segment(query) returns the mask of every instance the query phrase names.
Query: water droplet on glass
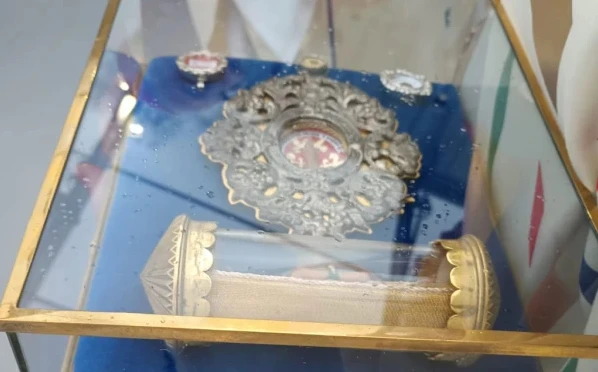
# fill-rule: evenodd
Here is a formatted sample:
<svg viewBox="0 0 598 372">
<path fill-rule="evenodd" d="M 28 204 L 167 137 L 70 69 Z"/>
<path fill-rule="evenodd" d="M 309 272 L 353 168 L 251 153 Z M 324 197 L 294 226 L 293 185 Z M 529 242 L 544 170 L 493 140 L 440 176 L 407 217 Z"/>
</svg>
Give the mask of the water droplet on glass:
<svg viewBox="0 0 598 372">
<path fill-rule="evenodd" d="M 206 196 L 209 198 L 214 198 L 215 195 L 213 191 L 208 191 L 207 193 L 206 191 Z"/>
<path fill-rule="evenodd" d="M 460 131 L 464 133 L 466 132 L 466 129 L 464 128 L 460 128 Z"/>
<path fill-rule="evenodd" d="M 440 218 L 439 219 L 443 216 L 440 214 L 436 214 L 436 218 Z"/>
<path fill-rule="evenodd" d="M 428 229 L 428 225 L 426 224 L 422 224 L 422 228 L 424 229 Z"/>
<path fill-rule="evenodd" d="M 202 185 L 198 186 L 198 190 L 202 190 L 204 187 L 205 186 Z"/>
<path fill-rule="evenodd" d="M 60 203 L 59 205 L 62 207 L 66 206 L 66 203 Z"/>
<path fill-rule="evenodd" d="M 260 235 L 263 235 L 265 232 L 263 230 L 259 230 L 256 232 Z"/>
<path fill-rule="evenodd" d="M 50 257 L 50 258 L 54 256 L 55 253 L 52 251 L 48 253 L 48 257 Z"/>
</svg>

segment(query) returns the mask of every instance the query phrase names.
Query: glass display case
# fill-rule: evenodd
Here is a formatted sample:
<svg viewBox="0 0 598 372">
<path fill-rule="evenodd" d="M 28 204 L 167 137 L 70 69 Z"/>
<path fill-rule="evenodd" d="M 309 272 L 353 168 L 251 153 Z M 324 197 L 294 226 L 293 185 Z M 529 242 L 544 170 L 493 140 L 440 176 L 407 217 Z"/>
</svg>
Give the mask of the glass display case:
<svg viewBox="0 0 598 372">
<path fill-rule="evenodd" d="M 22 371 L 106 371 L 135 370 L 163 372 L 211 370 L 370 371 L 374 370 L 553 371 L 580 358 L 598 358 L 598 337 L 582 335 L 598 279 L 583 253 L 597 244 L 592 216 L 595 201 L 573 173 L 556 120 L 499 1 L 468 0 L 276 1 L 111 0 L 31 219 L 0 309 L 0 330 L 7 331 Z"/>
</svg>

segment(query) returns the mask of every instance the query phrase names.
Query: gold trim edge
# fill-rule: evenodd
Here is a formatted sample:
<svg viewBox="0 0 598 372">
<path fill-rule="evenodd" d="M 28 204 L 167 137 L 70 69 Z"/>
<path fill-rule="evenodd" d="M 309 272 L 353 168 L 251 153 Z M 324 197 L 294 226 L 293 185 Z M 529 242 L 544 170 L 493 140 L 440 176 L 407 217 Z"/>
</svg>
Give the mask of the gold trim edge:
<svg viewBox="0 0 598 372">
<path fill-rule="evenodd" d="M 561 334 L 549 334 L 487 330 L 477 331 L 425 328 L 355 325 L 324 323 L 193 317 L 150 314 L 108 313 L 30 309 L 13 309 L 9 317 L 0 320 L 0 329 L 10 332 L 67 335 L 78 335 L 84 333 L 89 336 L 143 339 L 173 339 L 202 342 L 240 343 L 321 347 L 334 347 L 404 351 L 449 352 L 459 351 L 464 353 L 531 356 L 598 358 L 598 336 L 585 336 Z"/>
<path fill-rule="evenodd" d="M 436 240 L 431 244 L 444 249 L 446 253 L 446 258 L 453 267 L 450 272 L 450 282 L 456 290 L 450 297 L 450 307 L 454 313 L 447 322 L 447 329 L 466 330 L 490 330 L 493 326 L 498 314 L 500 306 L 500 291 L 491 261 L 485 246 L 475 235 L 465 235 L 455 240 Z M 432 360 L 452 360 L 462 367 L 471 365 L 478 359 L 479 355 L 466 353 L 462 354 L 445 353 L 433 356 Z"/>
</svg>

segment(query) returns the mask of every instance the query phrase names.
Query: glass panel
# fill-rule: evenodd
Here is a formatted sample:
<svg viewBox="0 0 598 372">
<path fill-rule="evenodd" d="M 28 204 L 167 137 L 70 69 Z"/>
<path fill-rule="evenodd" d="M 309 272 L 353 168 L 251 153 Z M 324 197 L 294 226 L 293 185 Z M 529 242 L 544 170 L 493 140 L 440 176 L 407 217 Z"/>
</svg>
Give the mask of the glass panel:
<svg viewBox="0 0 598 372">
<path fill-rule="evenodd" d="M 583 332 L 595 291 L 594 261 L 583 253 L 598 244 L 501 26 L 485 1 L 456 0 L 343 2 L 335 1 L 150 1 L 122 3 L 29 275 L 20 307 L 419 327 L 549 332 Z"/>
<path fill-rule="evenodd" d="M 22 351 L 26 367 L 21 366 L 21 371 L 35 372 L 36 371 L 68 371 L 65 364 L 68 364 L 68 359 L 73 357 L 76 344 L 76 339 L 66 336 L 49 335 L 27 334 L 17 334 L 16 337 Z"/>
</svg>

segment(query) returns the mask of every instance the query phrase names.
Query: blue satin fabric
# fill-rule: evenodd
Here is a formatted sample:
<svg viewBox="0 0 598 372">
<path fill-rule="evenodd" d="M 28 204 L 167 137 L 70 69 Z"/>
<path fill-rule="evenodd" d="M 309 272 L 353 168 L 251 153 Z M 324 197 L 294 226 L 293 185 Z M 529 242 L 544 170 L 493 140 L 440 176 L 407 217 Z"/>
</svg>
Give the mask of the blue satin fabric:
<svg viewBox="0 0 598 372">
<path fill-rule="evenodd" d="M 230 205 L 221 178 L 221 166 L 211 162 L 200 152 L 197 138 L 221 116 L 222 104 L 240 89 L 246 89 L 269 78 L 296 73 L 296 67 L 279 63 L 237 59 L 230 59 L 226 77 L 199 90 L 180 78 L 172 56 L 154 59 L 148 66 L 139 91 L 139 101 L 132 121 L 144 127 L 141 138 L 128 138 L 124 147 L 116 188 L 85 310 L 152 313 L 138 276 L 163 233 L 175 216 L 185 213 L 197 220 L 216 221 L 220 228 L 279 231 L 284 229 L 255 220 L 253 209 L 240 205 Z M 379 99 L 384 106 L 395 110 L 399 123 L 399 132 L 408 132 L 418 144 L 423 154 L 421 177 L 407 186 L 417 201 L 406 206 L 404 216 L 390 218 L 373 226 L 373 235 L 354 233 L 348 237 L 353 238 L 425 244 L 434 239 L 460 237 L 464 202 L 473 145 L 466 132 L 458 95 L 454 86 L 434 84 L 433 95 L 410 105 L 403 102 L 399 94 L 385 90 L 377 75 L 345 70 L 333 70 L 328 73 L 331 78 L 348 82 Z M 75 371 L 131 371 L 158 372 L 191 371 L 444 371 L 502 371 L 508 369 L 519 371 L 535 371 L 535 360 L 531 358 L 484 356 L 472 368 L 458 369 L 451 364 L 428 362 L 422 354 L 316 348 L 227 344 L 190 348 L 175 356 L 171 355 L 162 341 L 81 337 L 74 361 Z M 522 311 L 507 260 L 494 234 L 487 243 L 498 275 L 503 302 L 495 329 L 522 330 Z M 406 268 L 393 267 L 393 272 L 399 274 Z"/>
</svg>

